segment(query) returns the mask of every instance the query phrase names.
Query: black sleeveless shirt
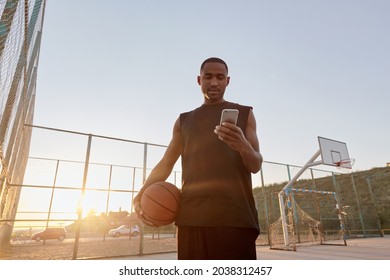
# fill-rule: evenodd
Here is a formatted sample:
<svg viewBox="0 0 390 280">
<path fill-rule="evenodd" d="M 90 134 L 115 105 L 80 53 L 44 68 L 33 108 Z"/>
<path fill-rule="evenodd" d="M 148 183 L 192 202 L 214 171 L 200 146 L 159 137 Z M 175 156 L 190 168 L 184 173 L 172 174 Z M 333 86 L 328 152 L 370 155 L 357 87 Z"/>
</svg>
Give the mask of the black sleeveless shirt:
<svg viewBox="0 0 390 280">
<path fill-rule="evenodd" d="M 220 226 L 253 228 L 259 230 L 258 218 L 252 191 L 251 172 L 246 169 L 238 152 L 231 149 L 226 143 L 222 142 L 214 132 L 215 126 L 219 124 L 222 109 L 239 109 L 238 125 L 245 133 L 249 113 L 252 108 L 229 102 L 224 102 L 219 104 L 204 105 L 192 111 L 180 115 L 180 123 L 182 142 L 182 196 L 179 210 L 176 220 L 176 225 L 183 226 Z"/>
</svg>

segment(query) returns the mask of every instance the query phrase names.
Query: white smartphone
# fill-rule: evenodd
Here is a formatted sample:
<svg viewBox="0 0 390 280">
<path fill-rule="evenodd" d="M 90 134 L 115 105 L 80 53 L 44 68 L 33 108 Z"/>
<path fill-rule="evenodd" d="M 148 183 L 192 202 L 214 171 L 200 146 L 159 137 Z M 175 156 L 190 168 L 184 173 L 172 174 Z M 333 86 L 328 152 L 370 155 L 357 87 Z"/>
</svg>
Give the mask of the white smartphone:
<svg viewBox="0 0 390 280">
<path fill-rule="evenodd" d="M 237 125 L 238 116 L 239 112 L 237 109 L 223 109 L 221 114 L 220 125 L 224 122 L 228 122 L 233 124 L 236 125 Z"/>
</svg>

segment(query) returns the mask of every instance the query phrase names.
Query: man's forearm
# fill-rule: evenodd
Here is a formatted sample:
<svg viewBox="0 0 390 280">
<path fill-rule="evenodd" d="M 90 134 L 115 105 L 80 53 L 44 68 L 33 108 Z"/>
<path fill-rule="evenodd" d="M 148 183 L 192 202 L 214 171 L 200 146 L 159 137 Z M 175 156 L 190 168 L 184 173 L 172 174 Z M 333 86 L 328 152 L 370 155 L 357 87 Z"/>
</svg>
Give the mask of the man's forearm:
<svg viewBox="0 0 390 280">
<path fill-rule="evenodd" d="M 172 171 L 172 167 L 169 166 L 164 163 L 166 162 L 160 161 L 152 170 L 150 174 L 146 180 L 143 185 L 144 186 L 143 188 L 152 184 L 152 183 L 164 181 L 167 179 Z"/>
<path fill-rule="evenodd" d="M 247 143 L 246 148 L 240 151 L 240 154 L 245 167 L 251 172 L 253 173 L 257 173 L 261 168 L 263 160 L 263 158 L 261 154 L 253 148 L 251 144 L 247 141 Z"/>
</svg>

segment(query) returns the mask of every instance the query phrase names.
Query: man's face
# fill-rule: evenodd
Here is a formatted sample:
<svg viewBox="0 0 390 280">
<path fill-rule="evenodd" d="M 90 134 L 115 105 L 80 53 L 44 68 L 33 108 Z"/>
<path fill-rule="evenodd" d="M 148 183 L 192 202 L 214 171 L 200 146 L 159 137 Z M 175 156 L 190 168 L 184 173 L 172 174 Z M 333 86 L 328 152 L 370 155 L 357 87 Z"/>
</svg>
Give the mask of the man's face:
<svg viewBox="0 0 390 280">
<path fill-rule="evenodd" d="M 201 89 L 205 99 L 205 103 L 218 103 L 224 101 L 223 99 L 225 90 L 229 83 L 230 79 L 224 64 L 215 62 L 210 62 L 205 64 L 200 74 L 197 78 L 198 83 L 201 87 Z"/>
</svg>

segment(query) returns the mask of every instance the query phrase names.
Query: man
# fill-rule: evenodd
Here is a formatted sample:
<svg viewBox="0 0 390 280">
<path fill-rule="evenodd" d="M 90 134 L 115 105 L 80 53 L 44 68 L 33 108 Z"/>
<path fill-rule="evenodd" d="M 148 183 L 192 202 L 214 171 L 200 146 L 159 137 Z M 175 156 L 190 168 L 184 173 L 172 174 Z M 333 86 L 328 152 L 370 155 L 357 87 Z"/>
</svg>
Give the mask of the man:
<svg viewBox="0 0 390 280">
<path fill-rule="evenodd" d="M 176 219 L 176 224 L 178 228 L 178 259 L 256 259 L 255 241 L 260 231 L 252 190 L 251 173 L 256 173 L 260 170 L 262 162 L 256 130 L 256 121 L 251 107 L 228 102 L 224 98 L 225 90 L 230 81 L 227 64 L 221 59 L 212 57 L 202 63 L 197 81 L 204 96 L 204 104 L 192 111 L 181 114 L 174 125 L 172 138 L 162 159 L 151 172 L 144 185 L 135 199 L 135 209 L 140 218 L 147 224 L 152 225 L 143 218 L 139 203 L 144 188 L 156 182 L 167 180 L 178 158 L 182 156 L 182 193 L 179 210 Z M 222 109 L 239 109 L 239 115 L 237 125 L 226 122 L 219 124 Z"/>
</svg>

